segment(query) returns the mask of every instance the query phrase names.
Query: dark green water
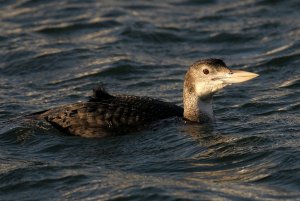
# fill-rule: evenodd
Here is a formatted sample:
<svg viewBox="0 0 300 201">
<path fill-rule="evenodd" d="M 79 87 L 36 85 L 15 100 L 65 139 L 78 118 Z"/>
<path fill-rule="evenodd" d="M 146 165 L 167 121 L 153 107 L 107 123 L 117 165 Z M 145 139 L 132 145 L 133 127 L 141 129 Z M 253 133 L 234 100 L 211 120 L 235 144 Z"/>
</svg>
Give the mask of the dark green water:
<svg viewBox="0 0 300 201">
<path fill-rule="evenodd" d="M 300 31 L 300 2 L 296 0 L 285 1 L 271 0 L 194 1 L 190 0 L 160 1 L 124 1 L 18 0 L 1 0 L 0 5 L 0 200 L 193 200 L 300 200 Z M 224 59 L 228 66 L 259 73 L 260 77 L 241 85 L 229 87 L 216 95 L 214 105 L 217 124 L 213 130 L 200 125 L 186 125 L 182 122 L 172 119 L 161 122 L 135 134 L 107 139 L 88 139 L 64 135 L 47 125 L 24 122 L 20 116 L 64 104 L 87 100 L 95 84 L 102 82 L 112 92 L 155 97 L 181 105 L 183 77 L 189 65 L 198 59 L 212 57 Z"/>
</svg>

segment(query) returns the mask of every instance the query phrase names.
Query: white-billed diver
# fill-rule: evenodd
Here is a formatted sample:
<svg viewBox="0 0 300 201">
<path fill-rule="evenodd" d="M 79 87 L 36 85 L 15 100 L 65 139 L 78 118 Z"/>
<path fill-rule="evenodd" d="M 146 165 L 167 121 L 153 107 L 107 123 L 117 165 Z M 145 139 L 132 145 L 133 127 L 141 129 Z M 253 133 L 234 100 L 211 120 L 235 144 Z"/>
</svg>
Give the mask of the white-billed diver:
<svg viewBox="0 0 300 201">
<path fill-rule="evenodd" d="M 185 76 L 183 90 L 183 108 L 174 104 L 147 97 L 143 97 L 123 95 L 112 95 L 106 92 L 103 87 L 99 86 L 94 89 L 93 95 L 88 102 L 76 103 L 47 110 L 36 114 L 38 119 L 44 119 L 58 129 L 66 133 L 86 137 L 103 137 L 123 134 L 133 130 L 141 126 L 155 121 L 172 117 L 180 117 L 188 121 L 203 123 L 213 121 L 212 97 L 218 91 L 228 85 L 244 82 L 252 79 L 258 76 L 257 74 L 240 70 L 230 70 L 223 61 L 219 59 L 201 59 L 190 66 Z"/>
</svg>

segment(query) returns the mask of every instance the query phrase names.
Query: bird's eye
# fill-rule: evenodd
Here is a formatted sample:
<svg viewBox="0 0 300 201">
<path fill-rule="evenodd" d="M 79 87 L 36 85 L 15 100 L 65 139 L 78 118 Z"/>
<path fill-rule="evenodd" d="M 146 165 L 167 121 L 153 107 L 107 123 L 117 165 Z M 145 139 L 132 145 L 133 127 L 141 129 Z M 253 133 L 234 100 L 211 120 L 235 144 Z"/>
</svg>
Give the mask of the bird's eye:
<svg viewBox="0 0 300 201">
<path fill-rule="evenodd" d="M 205 75 L 209 74 L 209 70 L 208 69 L 204 69 L 203 72 Z"/>
</svg>

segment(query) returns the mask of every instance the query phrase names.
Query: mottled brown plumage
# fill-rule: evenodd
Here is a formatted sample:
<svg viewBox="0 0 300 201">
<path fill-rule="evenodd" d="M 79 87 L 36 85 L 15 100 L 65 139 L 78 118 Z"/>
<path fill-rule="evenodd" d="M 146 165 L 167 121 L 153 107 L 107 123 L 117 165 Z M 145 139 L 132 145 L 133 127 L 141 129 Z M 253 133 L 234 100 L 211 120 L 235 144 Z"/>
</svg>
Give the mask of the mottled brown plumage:
<svg viewBox="0 0 300 201">
<path fill-rule="evenodd" d="M 123 134 L 137 129 L 148 123 L 161 119 L 177 116 L 182 117 L 183 113 L 183 108 L 170 103 L 168 103 L 155 99 L 144 97 L 118 95 L 114 96 L 109 94 L 100 86 L 94 89 L 94 93 L 89 102 L 72 104 L 67 106 L 63 106 L 51 109 L 39 115 L 39 118 L 44 119 L 60 130 L 67 133 L 89 137 L 102 137 Z"/>
</svg>

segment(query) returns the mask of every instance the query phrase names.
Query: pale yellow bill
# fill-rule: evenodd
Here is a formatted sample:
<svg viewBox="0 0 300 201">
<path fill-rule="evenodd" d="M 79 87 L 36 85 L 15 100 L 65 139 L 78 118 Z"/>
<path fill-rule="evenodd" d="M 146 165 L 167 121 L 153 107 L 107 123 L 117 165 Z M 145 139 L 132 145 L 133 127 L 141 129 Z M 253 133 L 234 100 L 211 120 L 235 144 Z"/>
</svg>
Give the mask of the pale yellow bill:
<svg viewBox="0 0 300 201">
<path fill-rule="evenodd" d="M 223 81 L 228 84 L 231 84 L 244 82 L 252 79 L 260 75 L 258 75 L 258 74 L 250 72 L 239 70 L 231 70 L 231 73 L 226 76 L 227 77 L 222 78 Z"/>
</svg>

